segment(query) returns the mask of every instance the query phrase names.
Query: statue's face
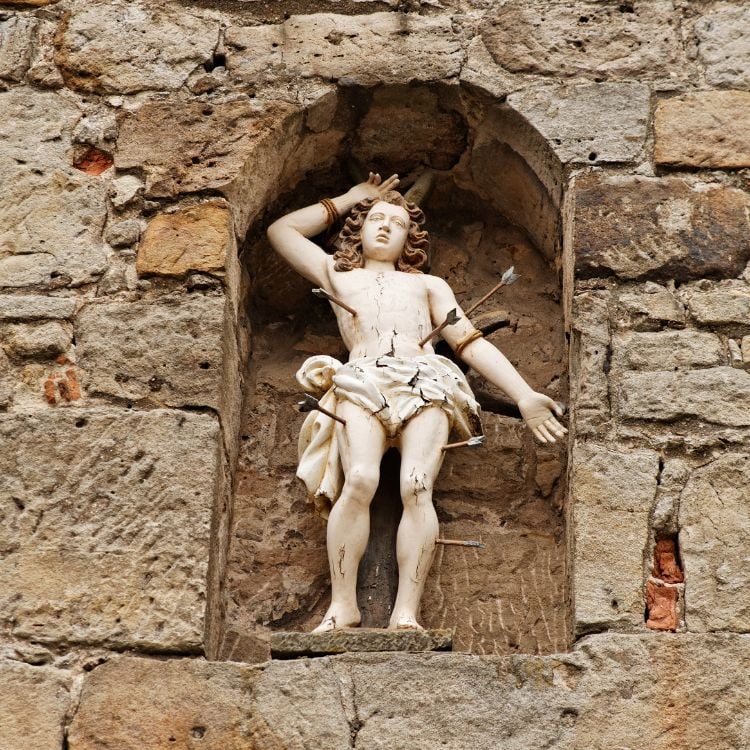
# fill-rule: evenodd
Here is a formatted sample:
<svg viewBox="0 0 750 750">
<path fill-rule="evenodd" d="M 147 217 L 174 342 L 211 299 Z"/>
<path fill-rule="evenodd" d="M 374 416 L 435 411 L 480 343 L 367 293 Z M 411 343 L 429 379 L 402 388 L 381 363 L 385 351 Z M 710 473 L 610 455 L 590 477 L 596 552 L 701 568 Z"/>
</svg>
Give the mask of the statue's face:
<svg viewBox="0 0 750 750">
<path fill-rule="evenodd" d="M 365 258 L 375 260 L 396 262 L 400 256 L 407 238 L 410 220 L 407 211 L 402 207 L 378 200 L 372 207 L 366 217 L 361 231 L 362 247 Z"/>
</svg>

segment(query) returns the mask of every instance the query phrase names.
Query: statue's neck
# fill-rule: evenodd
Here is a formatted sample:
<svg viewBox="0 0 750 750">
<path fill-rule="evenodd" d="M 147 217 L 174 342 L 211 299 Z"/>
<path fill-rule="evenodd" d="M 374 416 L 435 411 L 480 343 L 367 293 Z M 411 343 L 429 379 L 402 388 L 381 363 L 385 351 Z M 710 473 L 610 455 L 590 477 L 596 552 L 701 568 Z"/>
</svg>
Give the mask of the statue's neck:
<svg viewBox="0 0 750 750">
<path fill-rule="evenodd" d="M 396 269 L 393 262 L 365 258 L 363 267 L 368 270 L 378 272 L 394 272 Z"/>
</svg>

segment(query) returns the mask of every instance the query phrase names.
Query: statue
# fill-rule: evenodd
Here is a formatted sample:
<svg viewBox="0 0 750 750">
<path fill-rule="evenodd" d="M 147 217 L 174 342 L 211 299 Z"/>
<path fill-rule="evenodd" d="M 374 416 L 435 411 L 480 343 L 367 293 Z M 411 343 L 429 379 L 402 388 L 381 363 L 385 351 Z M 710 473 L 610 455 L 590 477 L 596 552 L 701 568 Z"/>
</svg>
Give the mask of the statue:
<svg viewBox="0 0 750 750">
<path fill-rule="evenodd" d="M 370 173 L 369 179 L 340 196 L 290 213 L 268 227 L 270 244 L 331 303 L 344 342 L 351 356 L 345 365 L 328 356 L 309 357 L 296 376 L 306 390 L 322 394 L 320 401 L 308 396 L 309 412 L 301 431 L 299 474 L 319 511 L 328 516 L 327 543 L 333 600 L 316 632 L 360 625 L 356 594 L 357 571 L 369 537 L 369 506 L 378 487 L 381 460 L 388 447 L 397 447 L 401 455 L 400 486 L 404 512 L 397 531 L 398 592 L 388 628 L 418 628 L 419 605 L 438 539 L 438 519 L 432 503 L 432 493 L 452 428 L 469 438 L 481 435 L 479 407 L 461 370 L 451 360 L 435 354 L 431 341 L 436 328 L 460 358 L 513 399 L 537 440 L 553 443 L 567 432 L 554 416 L 563 412 L 551 398 L 532 390 L 506 358 L 468 321 L 446 281 L 423 272 L 428 259 L 428 239 L 422 211 L 394 190 L 400 182 L 396 174 L 383 181 L 379 175 Z M 309 240 L 347 215 L 332 256 Z"/>
</svg>

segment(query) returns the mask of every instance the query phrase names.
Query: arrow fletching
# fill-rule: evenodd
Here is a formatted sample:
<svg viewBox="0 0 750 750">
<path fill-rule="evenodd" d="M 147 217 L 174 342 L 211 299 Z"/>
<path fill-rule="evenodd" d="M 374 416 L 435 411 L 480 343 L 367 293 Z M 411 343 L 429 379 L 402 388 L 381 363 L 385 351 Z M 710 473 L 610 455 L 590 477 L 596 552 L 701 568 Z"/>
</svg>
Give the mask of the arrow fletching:
<svg viewBox="0 0 750 750">
<path fill-rule="evenodd" d="M 319 406 L 319 401 L 312 396 L 306 393 L 303 401 L 298 402 L 298 407 L 300 412 L 308 412 L 316 410 Z"/>
<path fill-rule="evenodd" d="M 485 440 L 485 436 L 476 436 L 469 439 L 466 444 L 468 446 L 480 446 L 484 444 Z"/>
<path fill-rule="evenodd" d="M 519 275 L 514 273 L 514 267 L 512 266 L 504 272 L 501 279 L 504 285 L 509 285 L 514 283 L 519 277 Z"/>
<path fill-rule="evenodd" d="M 328 299 L 329 296 L 327 292 L 321 288 L 314 288 L 311 290 L 313 295 L 319 298 L 324 299 Z"/>
<path fill-rule="evenodd" d="M 454 325 L 460 320 L 460 316 L 458 316 L 456 308 L 452 308 L 446 316 L 445 325 Z"/>
</svg>

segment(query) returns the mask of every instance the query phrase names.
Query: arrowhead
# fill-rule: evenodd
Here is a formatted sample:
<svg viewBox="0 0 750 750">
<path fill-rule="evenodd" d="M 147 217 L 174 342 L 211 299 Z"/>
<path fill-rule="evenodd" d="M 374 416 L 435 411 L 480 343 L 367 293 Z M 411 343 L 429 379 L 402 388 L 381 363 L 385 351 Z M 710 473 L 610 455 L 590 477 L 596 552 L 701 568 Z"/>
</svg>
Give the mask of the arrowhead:
<svg viewBox="0 0 750 750">
<path fill-rule="evenodd" d="M 297 403 L 300 412 L 309 412 L 317 409 L 319 404 L 318 400 L 309 394 L 305 394 L 304 400 Z"/>
<path fill-rule="evenodd" d="M 478 436 L 470 438 L 467 443 L 467 446 L 479 446 L 484 444 L 485 440 L 485 436 L 481 435 L 483 436 Z"/>
<path fill-rule="evenodd" d="M 313 295 L 319 298 L 326 299 L 328 298 L 328 294 L 326 291 L 321 288 L 314 288 L 311 290 Z"/>
</svg>

